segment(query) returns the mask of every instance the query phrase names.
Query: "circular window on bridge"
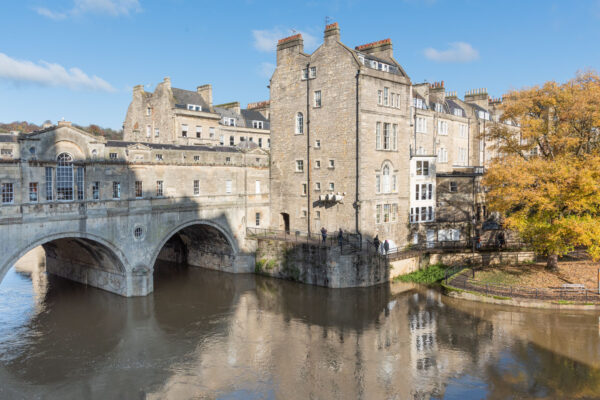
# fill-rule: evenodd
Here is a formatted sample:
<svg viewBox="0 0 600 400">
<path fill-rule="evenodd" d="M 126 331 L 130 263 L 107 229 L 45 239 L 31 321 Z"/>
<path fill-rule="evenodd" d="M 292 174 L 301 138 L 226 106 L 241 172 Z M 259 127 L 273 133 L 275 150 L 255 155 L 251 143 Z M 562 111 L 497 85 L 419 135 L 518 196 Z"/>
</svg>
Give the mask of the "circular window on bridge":
<svg viewBox="0 0 600 400">
<path fill-rule="evenodd" d="M 144 234 L 144 230 L 143 228 L 138 226 L 134 230 L 134 237 L 139 240 L 143 238 Z"/>
</svg>

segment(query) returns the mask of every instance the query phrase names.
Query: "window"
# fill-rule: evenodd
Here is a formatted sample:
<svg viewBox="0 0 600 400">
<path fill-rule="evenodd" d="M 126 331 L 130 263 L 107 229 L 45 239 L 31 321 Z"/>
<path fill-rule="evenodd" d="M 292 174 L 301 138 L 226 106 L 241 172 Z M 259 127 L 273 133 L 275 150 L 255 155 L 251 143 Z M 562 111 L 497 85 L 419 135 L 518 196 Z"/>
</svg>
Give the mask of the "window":
<svg viewBox="0 0 600 400">
<path fill-rule="evenodd" d="M 334 191 L 335 190 L 335 186 L 333 182 L 330 182 L 329 185 L 329 189 L 330 191 Z"/>
<path fill-rule="evenodd" d="M 195 111 L 202 111 L 202 107 L 199 105 L 192 104 L 188 104 L 187 107 L 188 110 Z"/>
<path fill-rule="evenodd" d="M 392 145 L 391 149 L 393 150 L 397 150 L 397 130 L 398 126 L 397 124 L 393 124 L 392 136 L 391 145 Z"/>
<path fill-rule="evenodd" d="M 37 202 L 38 200 L 38 183 L 36 182 L 30 182 L 29 185 L 29 201 L 32 202 Z"/>
<path fill-rule="evenodd" d="M 308 210 L 304 209 L 302 211 L 301 217 L 303 218 L 307 218 L 307 211 Z"/>
<path fill-rule="evenodd" d="M 316 78 L 316 67 L 310 67 L 310 72 L 309 77 L 312 78 Z"/>
<path fill-rule="evenodd" d="M 427 196 L 430 201 L 432 199 L 433 189 L 432 184 L 428 184 L 428 196 Z"/>
<path fill-rule="evenodd" d="M 316 149 L 320 149 L 321 147 L 321 142 L 320 140 L 316 140 L 315 143 L 315 147 Z"/>
<path fill-rule="evenodd" d="M 200 160 L 200 156 L 198 155 L 194 155 L 194 161 L 198 162 Z"/>
<path fill-rule="evenodd" d="M 320 90 L 314 92 L 314 107 L 321 107 L 321 92 Z"/>
<path fill-rule="evenodd" d="M 397 220 L 398 205 L 396 204 L 392 204 L 391 211 L 391 221 L 394 222 Z"/>
<path fill-rule="evenodd" d="M 427 133 L 427 122 L 426 118 L 422 117 L 417 117 L 417 121 L 416 128 L 418 133 Z"/>
<path fill-rule="evenodd" d="M 321 184 L 320 182 L 316 182 L 315 185 L 315 191 L 320 191 L 321 189 Z"/>
<path fill-rule="evenodd" d="M 92 183 L 92 199 L 95 200 L 99 200 L 100 196 L 100 190 L 99 181 L 98 183 L 97 181 Z"/>
<path fill-rule="evenodd" d="M 222 147 L 224 144 L 224 135 L 220 135 L 219 138 L 219 143 Z"/>
<path fill-rule="evenodd" d="M 200 180 L 194 180 L 193 183 L 193 192 L 194 196 L 198 196 L 200 194 L 199 181 Z"/>
<path fill-rule="evenodd" d="M 156 180 L 156 196 L 158 197 L 162 197 L 164 193 L 163 190 L 163 182 L 162 180 L 158 180 L 157 182 Z"/>
<path fill-rule="evenodd" d="M 321 167 L 321 161 L 319 160 L 315 160 L 315 169 L 320 169 Z"/>
<path fill-rule="evenodd" d="M 460 147 L 458 148 L 459 152 L 459 163 L 463 165 L 466 165 L 467 159 L 467 149 L 462 147 Z"/>
<path fill-rule="evenodd" d="M 385 223 L 390 222 L 390 204 L 384 204 L 383 211 L 383 222 Z"/>
<path fill-rule="evenodd" d="M 196 138 L 201 138 L 202 134 L 202 126 L 196 126 Z"/>
<path fill-rule="evenodd" d="M 459 108 L 454 108 L 453 113 L 456 116 L 462 117 L 463 115 L 463 110 Z"/>
<path fill-rule="evenodd" d="M 381 205 L 376 205 L 376 222 L 377 224 L 381 223 Z"/>
<path fill-rule="evenodd" d="M 267 139 L 267 148 L 270 148 L 270 139 Z"/>
<path fill-rule="evenodd" d="M 427 200 L 427 189 L 428 185 L 426 184 L 421 184 L 421 200 Z"/>
<path fill-rule="evenodd" d="M 441 135 L 448 135 L 448 122 L 446 121 L 438 120 L 438 134 Z"/>
<path fill-rule="evenodd" d="M 457 192 L 457 182 L 455 181 L 450 181 L 449 184 L 449 191 L 452 192 Z"/>
<path fill-rule="evenodd" d="M 389 102 L 389 88 L 385 87 L 384 88 L 383 100 L 384 106 L 388 106 Z"/>
<path fill-rule="evenodd" d="M 316 211 L 316 214 L 315 219 L 320 220 L 321 215 L 320 211 Z"/>
<path fill-rule="evenodd" d="M 332 159 L 330 159 L 328 164 L 328 168 L 332 169 L 335 168 L 335 161 Z"/>
<path fill-rule="evenodd" d="M 46 167 L 45 170 L 46 192 L 46 200 L 48 201 L 52 201 L 53 199 L 53 168 L 51 167 Z"/>
<path fill-rule="evenodd" d="M 136 239 L 140 239 L 143 235 L 143 228 L 139 227 L 136 227 L 134 231 L 134 236 Z"/>
<path fill-rule="evenodd" d="M 302 79 L 304 80 L 308 79 L 308 69 L 306 68 L 304 69 L 302 69 Z"/>
<path fill-rule="evenodd" d="M 396 192 L 397 188 L 396 175 L 393 175 L 392 178 L 392 191 L 395 192 Z"/>
<path fill-rule="evenodd" d="M 255 213 L 255 220 L 256 226 L 260 226 L 260 213 Z"/>
<path fill-rule="evenodd" d="M 226 160 L 225 160 L 228 165 L 231 161 L 231 158 L 230 157 L 226 157 Z"/>
<path fill-rule="evenodd" d="M 303 196 L 307 195 L 307 185 L 306 183 L 302 183 L 301 188 L 301 193 Z"/>
<path fill-rule="evenodd" d="M 378 90 L 378 100 L 377 100 L 379 105 L 382 105 L 383 103 L 383 92 L 380 90 Z"/>
<path fill-rule="evenodd" d="M 114 160 L 118 158 L 118 154 L 116 153 L 111 153 L 113 152 L 109 153 L 109 158 L 112 160 Z"/>
<path fill-rule="evenodd" d="M 264 129 L 264 122 L 262 121 L 256 121 L 256 120 L 252 122 L 253 128 L 258 129 Z"/>
<path fill-rule="evenodd" d="M 225 189 L 226 193 L 232 193 L 232 181 L 230 180 L 226 180 L 225 185 Z"/>
<path fill-rule="evenodd" d="M 438 241 L 442 242 L 445 241 L 459 241 L 460 239 L 460 230 L 458 229 L 440 229 L 438 232 Z"/>
<path fill-rule="evenodd" d="M 152 114 L 152 109 L 151 107 L 147 107 L 146 114 L 147 116 L 151 116 Z"/>
<path fill-rule="evenodd" d="M 428 221 L 432 221 L 434 220 L 433 207 L 429 206 L 428 209 Z"/>
<path fill-rule="evenodd" d="M 186 124 L 182 124 L 181 127 L 181 133 L 182 137 L 187 137 L 188 129 L 188 125 Z"/>
<path fill-rule="evenodd" d="M 260 194 L 261 192 L 261 182 L 258 180 L 256 180 L 255 183 L 255 194 Z"/>
<path fill-rule="evenodd" d="M 77 200 L 84 200 L 85 195 L 84 176 L 84 168 L 82 167 L 78 167 L 76 171 L 77 194 Z"/>
<path fill-rule="evenodd" d="M 253 137 L 249 137 L 249 142 L 253 142 Z"/>
<path fill-rule="evenodd" d="M 295 133 L 298 134 L 303 134 L 303 114 L 299 112 L 298 112 L 296 116 L 296 122 Z"/>
<path fill-rule="evenodd" d="M 396 101 L 396 95 L 395 93 L 391 93 L 391 100 L 390 105 L 391 107 L 395 107 Z"/>
<path fill-rule="evenodd" d="M 151 137 L 151 125 L 147 125 L 146 128 L 146 137 L 149 138 Z"/>
<path fill-rule="evenodd" d="M 417 184 L 415 186 L 415 200 L 419 200 L 420 198 L 420 186 L 421 185 Z"/>
<path fill-rule="evenodd" d="M 390 149 L 390 133 L 391 135 L 390 128 L 391 123 L 384 123 L 383 126 L 384 127 L 383 134 L 383 149 L 388 150 Z"/>
<path fill-rule="evenodd" d="M 155 137 L 159 137 L 160 132 L 159 128 L 155 128 Z"/>
<path fill-rule="evenodd" d="M 113 182 L 113 199 L 120 199 L 121 195 L 121 191 L 120 182 Z"/>
<path fill-rule="evenodd" d="M 447 149 L 443 147 L 440 147 L 438 150 L 438 162 L 441 163 L 447 163 L 448 159 L 448 156 Z"/>
<path fill-rule="evenodd" d="M 460 124 L 459 127 L 459 136 L 462 138 L 467 138 L 467 125 L 465 124 Z"/>
<path fill-rule="evenodd" d="M 303 172 L 303 160 L 296 160 L 296 167 L 295 171 L 298 172 Z"/>
<path fill-rule="evenodd" d="M 209 130 L 209 138 L 213 139 L 215 135 L 215 129 L 214 127 L 210 127 Z"/>
<path fill-rule="evenodd" d="M 135 196 L 138 200 L 139 199 L 143 197 L 143 190 L 142 181 L 135 181 Z"/>
<path fill-rule="evenodd" d="M 262 147 L 262 138 L 258 138 L 258 145 L 261 149 Z"/>
<path fill-rule="evenodd" d="M 443 105 L 439 103 L 435 103 L 435 111 L 439 113 L 443 113 L 444 112 Z"/>
<path fill-rule="evenodd" d="M 414 107 L 421 109 L 426 109 L 425 105 L 423 101 L 423 99 L 419 98 L 413 98 L 413 103 Z"/>
<path fill-rule="evenodd" d="M 161 154 L 157 154 L 155 155 L 156 161 L 163 161 L 163 155 Z"/>
<path fill-rule="evenodd" d="M 417 166 L 417 175 L 428 176 L 429 174 L 429 161 L 418 161 L 416 162 Z"/>
<path fill-rule="evenodd" d="M 380 175 L 376 175 L 376 193 L 380 193 L 381 191 L 381 177 Z"/>
<path fill-rule="evenodd" d="M 377 150 L 381 149 L 381 122 L 377 122 L 376 125 L 376 148 Z"/>
<path fill-rule="evenodd" d="M 1 187 L 2 201 L 3 204 L 12 204 L 14 201 L 14 192 L 13 183 L 2 183 Z"/>
<path fill-rule="evenodd" d="M 390 169 L 388 165 L 385 165 L 383 169 L 383 192 L 385 193 L 389 193 L 390 191 Z"/>
<path fill-rule="evenodd" d="M 230 146 L 234 146 L 235 142 L 235 140 L 234 136 L 230 136 L 229 140 L 229 144 Z"/>
<path fill-rule="evenodd" d="M 73 200 L 74 173 L 73 172 L 73 160 L 71 155 L 67 153 L 62 153 L 58 156 L 57 175 L 56 179 L 57 191 L 57 200 L 69 201 Z"/>
</svg>

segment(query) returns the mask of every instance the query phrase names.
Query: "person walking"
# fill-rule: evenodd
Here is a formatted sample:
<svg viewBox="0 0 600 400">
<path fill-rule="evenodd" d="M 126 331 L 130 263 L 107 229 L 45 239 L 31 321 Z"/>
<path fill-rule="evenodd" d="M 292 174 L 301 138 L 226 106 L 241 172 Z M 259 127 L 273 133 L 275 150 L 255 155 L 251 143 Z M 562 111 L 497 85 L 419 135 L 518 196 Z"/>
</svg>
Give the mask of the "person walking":
<svg viewBox="0 0 600 400">
<path fill-rule="evenodd" d="M 380 241 L 378 237 L 378 235 L 376 235 L 376 237 L 374 239 L 373 243 L 375 247 L 375 251 L 377 252 L 379 251 Z"/>
<path fill-rule="evenodd" d="M 338 234 L 338 242 L 341 249 L 343 242 L 343 233 L 342 228 L 340 228 Z"/>
<path fill-rule="evenodd" d="M 384 251 L 387 256 L 389 249 L 389 243 L 387 239 L 386 239 L 383 245 Z"/>
<path fill-rule="evenodd" d="M 322 244 L 325 245 L 326 243 L 327 235 L 327 231 L 323 226 L 320 231 L 321 232 L 322 240 Z"/>
</svg>

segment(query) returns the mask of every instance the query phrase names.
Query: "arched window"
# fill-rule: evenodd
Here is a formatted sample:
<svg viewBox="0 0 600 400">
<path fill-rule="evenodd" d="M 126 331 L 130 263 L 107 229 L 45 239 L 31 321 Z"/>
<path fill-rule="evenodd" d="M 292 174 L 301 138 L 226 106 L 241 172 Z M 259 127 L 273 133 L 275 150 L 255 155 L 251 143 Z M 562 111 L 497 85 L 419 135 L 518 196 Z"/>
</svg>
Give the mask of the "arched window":
<svg viewBox="0 0 600 400">
<path fill-rule="evenodd" d="M 300 112 L 298 112 L 296 116 L 296 128 L 295 133 L 298 134 L 303 134 L 303 114 Z"/>
<path fill-rule="evenodd" d="M 390 169 L 388 165 L 385 165 L 382 172 L 383 176 L 383 192 L 385 193 L 389 193 L 390 191 Z"/>
<path fill-rule="evenodd" d="M 73 201 L 74 185 L 73 160 L 71 155 L 67 153 L 61 153 L 57 158 L 56 184 L 57 200 L 69 201 Z"/>
</svg>

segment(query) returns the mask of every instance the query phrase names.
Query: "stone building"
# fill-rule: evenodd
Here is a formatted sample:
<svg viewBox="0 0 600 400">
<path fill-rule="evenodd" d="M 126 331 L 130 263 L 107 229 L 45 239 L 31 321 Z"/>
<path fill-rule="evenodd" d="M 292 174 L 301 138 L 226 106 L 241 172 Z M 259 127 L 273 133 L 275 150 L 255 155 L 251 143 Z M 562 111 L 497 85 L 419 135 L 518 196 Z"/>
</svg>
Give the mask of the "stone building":
<svg viewBox="0 0 600 400">
<path fill-rule="evenodd" d="M 213 106 L 212 86 L 209 84 L 198 87 L 196 91 L 173 88 L 168 77 L 156 87 L 153 93 L 145 92 L 143 85 L 134 86 L 132 101 L 129 106 L 123 126 L 124 140 L 149 143 L 175 144 L 192 146 L 197 145 L 234 146 L 245 140 L 255 141 L 258 147 L 268 149 L 270 143 L 268 102 L 250 104 L 248 109 L 242 110 L 237 102 Z"/>
<path fill-rule="evenodd" d="M 323 44 L 311 54 L 304 53 L 302 36 L 298 34 L 279 40 L 277 48 L 277 67 L 271 79 L 271 133 L 273 144 L 271 154 L 271 224 L 279 229 L 317 232 L 322 226 L 331 231 L 339 229 L 360 233 L 366 238 L 389 239 L 397 246 L 468 240 L 485 217 L 484 199 L 480 183 L 485 166 L 496 156 L 486 134 L 492 124 L 499 123 L 498 101 L 490 99 L 485 89 L 469 90 L 463 100 L 445 89 L 444 82 L 413 84 L 402 67 L 394 58 L 390 39 L 350 48 L 341 43 L 339 25 L 335 23 L 326 27 Z"/>
<path fill-rule="evenodd" d="M 340 42 L 340 29 L 337 23 L 326 26 L 323 44 L 312 54 L 304 53 L 302 35 L 296 35 L 280 40 L 277 47 L 277 66 L 271 80 L 271 125 L 272 147 L 271 181 L 272 225 L 281 229 L 317 232 L 322 226 L 331 231 L 341 228 L 346 231 L 360 232 L 367 237 L 379 236 L 399 243 L 407 237 L 410 145 L 410 103 L 411 81 L 401 66 L 393 57 L 392 44 L 389 39 L 364 45 L 352 49 Z"/>
</svg>

